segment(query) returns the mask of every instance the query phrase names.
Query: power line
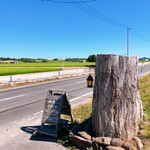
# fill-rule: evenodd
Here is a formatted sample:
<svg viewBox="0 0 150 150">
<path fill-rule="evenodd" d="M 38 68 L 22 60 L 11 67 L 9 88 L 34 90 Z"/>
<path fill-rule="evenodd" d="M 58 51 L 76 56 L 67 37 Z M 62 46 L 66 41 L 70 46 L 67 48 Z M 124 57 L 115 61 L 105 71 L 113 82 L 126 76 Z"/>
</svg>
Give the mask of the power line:
<svg viewBox="0 0 150 150">
<path fill-rule="evenodd" d="M 85 3 L 81 4 L 72 4 L 74 5 L 82 10 L 95 17 L 110 24 L 123 28 L 128 29 L 126 30 L 130 29 L 127 25 L 121 23 L 105 15 L 99 11 L 98 11 L 87 4 Z M 147 42 L 150 42 L 150 40 L 147 39 L 142 36 L 133 28 L 132 29 L 133 29 L 133 33 L 138 37 L 143 40 Z M 75 0 L 70 0 L 73 1 Z"/>
<path fill-rule="evenodd" d="M 64 3 L 71 3 L 77 7 L 81 9 L 87 13 L 97 18 L 110 24 L 114 25 L 124 28 L 126 27 L 122 24 L 106 16 L 100 12 L 99 12 L 93 8 L 86 4 L 86 2 L 90 2 L 95 1 L 97 0 L 85 0 L 87 1 L 79 0 L 78 1 L 74 0 L 60 1 L 56 0 L 58 1 L 54 0 L 44 0 L 47 1 L 51 2 Z M 87 6 L 84 6 L 85 5 Z"/>
<path fill-rule="evenodd" d="M 99 11 L 98 11 L 92 7 L 87 4 L 87 2 L 91 2 L 96 1 L 98 0 L 77 0 L 79 1 L 75 0 L 67 0 L 63 1 L 55 0 L 42 0 L 40 1 L 45 1 L 59 3 L 68 3 L 72 4 L 80 9 L 85 12 L 98 19 L 108 23 L 115 26 L 126 29 L 130 28 L 128 26 L 117 21 L 105 15 Z M 133 33 L 138 37 L 143 40 L 147 42 L 150 42 L 150 40 L 147 39 L 142 36 L 133 28 L 131 29 L 133 29 Z"/>
<path fill-rule="evenodd" d="M 85 4 L 78 4 L 72 3 L 73 5 L 79 8 L 85 12 L 103 21 L 116 26 L 123 28 L 125 28 L 125 25 L 124 27 L 121 23 L 117 23 L 119 22 L 112 20 L 114 19 L 109 19 L 111 18 L 107 17 L 103 14 L 93 9 L 89 8 L 85 6 L 83 5 Z M 74 2 L 74 0 L 70 0 L 73 2 Z"/>
<path fill-rule="evenodd" d="M 142 36 L 134 29 L 133 30 L 133 31 L 135 35 L 136 36 L 144 41 L 149 42 L 150 42 L 150 40 L 147 39 Z"/>
<path fill-rule="evenodd" d="M 113 24 L 114 25 L 116 25 L 123 28 L 127 28 L 127 26 L 121 23 L 120 23 L 117 21 L 105 15 L 99 11 L 98 11 L 92 7 L 85 3 L 80 5 L 84 5 L 84 7 L 86 7 L 87 9 L 87 7 L 92 11 L 98 15 L 106 19 L 107 20 L 111 21 Z"/>
<path fill-rule="evenodd" d="M 98 0 L 86 0 L 78 1 L 70 2 L 66 0 L 66 1 L 52 0 L 42 0 L 40 1 L 45 1 L 57 3 L 84 3 L 96 1 Z"/>
</svg>

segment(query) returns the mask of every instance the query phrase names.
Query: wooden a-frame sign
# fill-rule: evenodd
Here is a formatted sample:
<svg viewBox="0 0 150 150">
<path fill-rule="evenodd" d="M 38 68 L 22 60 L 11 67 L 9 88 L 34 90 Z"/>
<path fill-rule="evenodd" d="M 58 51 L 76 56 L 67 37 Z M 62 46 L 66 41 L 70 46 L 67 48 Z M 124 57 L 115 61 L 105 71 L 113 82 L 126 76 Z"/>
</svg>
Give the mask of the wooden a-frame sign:
<svg viewBox="0 0 150 150">
<path fill-rule="evenodd" d="M 43 114 L 42 120 L 42 124 L 41 127 L 37 132 L 41 134 L 45 134 L 50 136 L 57 137 L 58 131 L 62 129 L 65 125 L 67 125 L 69 121 L 67 120 L 60 119 L 61 115 L 61 114 L 68 115 L 70 116 L 71 120 L 72 121 L 73 121 L 73 117 L 71 107 L 70 102 L 68 98 L 67 92 L 63 90 L 48 90 L 48 92 L 46 98 Z M 44 124 L 48 124 L 49 125 L 44 125 Z"/>
</svg>

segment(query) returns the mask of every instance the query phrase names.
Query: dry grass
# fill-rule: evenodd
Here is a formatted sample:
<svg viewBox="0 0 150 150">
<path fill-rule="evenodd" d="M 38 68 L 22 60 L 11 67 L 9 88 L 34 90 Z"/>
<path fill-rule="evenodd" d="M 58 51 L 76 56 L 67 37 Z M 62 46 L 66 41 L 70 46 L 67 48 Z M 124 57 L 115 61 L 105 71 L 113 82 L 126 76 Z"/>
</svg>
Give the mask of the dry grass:
<svg viewBox="0 0 150 150">
<path fill-rule="evenodd" d="M 73 115 L 74 119 L 78 122 L 76 123 L 81 123 L 85 121 L 86 120 L 91 117 L 92 113 L 92 100 L 89 100 L 89 101 L 85 103 L 80 105 L 73 109 Z"/>
<path fill-rule="evenodd" d="M 91 117 L 92 113 L 92 99 L 88 101 L 79 105 L 73 109 L 72 110 L 73 116 L 75 123 L 79 123 L 78 124 L 82 123 L 87 120 L 87 119 Z M 70 119 L 70 117 L 65 115 L 61 115 L 61 118 L 68 119 Z"/>
</svg>

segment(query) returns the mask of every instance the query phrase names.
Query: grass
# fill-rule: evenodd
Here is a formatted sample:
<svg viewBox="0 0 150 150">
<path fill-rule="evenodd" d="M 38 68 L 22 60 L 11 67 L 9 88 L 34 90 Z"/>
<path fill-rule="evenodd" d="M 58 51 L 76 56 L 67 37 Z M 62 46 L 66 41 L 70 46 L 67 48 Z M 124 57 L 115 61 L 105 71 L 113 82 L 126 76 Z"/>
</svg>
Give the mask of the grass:
<svg viewBox="0 0 150 150">
<path fill-rule="evenodd" d="M 146 122 L 150 121 L 150 74 L 149 74 L 146 76 L 142 78 L 144 79 L 140 80 L 140 92 L 142 100 L 144 113 L 147 114 L 147 117 L 145 117 L 142 119 Z M 145 134 L 146 132 L 145 137 L 148 139 L 143 141 L 144 143 L 144 148 L 145 150 L 149 150 L 150 146 L 150 125 L 141 123 L 140 128 L 141 129 L 145 130 L 146 131 Z"/>
<path fill-rule="evenodd" d="M 47 63 L 25 63 L 11 64 L 0 64 L 0 67 L 62 67 L 62 62 L 49 62 Z M 85 67 L 85 65 L 95 65 L 95 62 L 87 62 L 83 63 L 79 62 L 63 62 L 63 66 L 66 67 Z"/>
<path fill-rule="evenodd" d="M 52 67 L 62 67 L 62 62 L 58 61 L 58 62 L 39 63 L 26 63 L 10 64 L 0 64 L 0 76 L 7 75 L 14 75 L 18 74 L 33 73 L 41 72 L 58 71 L 62 69 L 58 68 L 49 68 Z M 95 65 L 95 62 L 87 62 L 83 63 L 79 62 L 63 62 L 63 67 L 85 67 L 87 65 Z"/>
<path fill-rule="evenodd" d="M 73 109 L 72 110 L 74 121 L 74 123 L 80 124 L 84 122 L 89 118 L 91 117 L 92 113 L 92 100 L 89 100 L 89 101 L 78 106 Z M 62 115 L 62 118 L 66 119 L 70 119 L 68 116 L 64 115 Z"/>
<path fill-rule="evenodd" d="M 89 101 L 89 102 L 82 104 L 77 107 L 73 109 L 73 116 L 77 123 L 82 123 L 87 120 L 87 119 L 91 117 L 92 113 L 92 100 Z"/>
<path fill-rule="evenodd" d="M 138 60 L 138 63 L 142 63 L 142 60 Z M 146 61 L 143 62 L 150 62 L 150 60 Z"/>
<path fill-rule="evenodd" d="M 30 73 L 44 72 L 59 71 L 63 69 L 58 68 L 0 68 L 0 76 L 9 75 L 23 74 Z"/>
<path fill-rule="evenodd" d="M 140 81 L 140 92 L 142 100 L 144 112 L 147 113 L 147 118 L 144 118 L 150 121 L 150 74 L 149 74 L 146 76 L 141 80 Z"/>
</svg>

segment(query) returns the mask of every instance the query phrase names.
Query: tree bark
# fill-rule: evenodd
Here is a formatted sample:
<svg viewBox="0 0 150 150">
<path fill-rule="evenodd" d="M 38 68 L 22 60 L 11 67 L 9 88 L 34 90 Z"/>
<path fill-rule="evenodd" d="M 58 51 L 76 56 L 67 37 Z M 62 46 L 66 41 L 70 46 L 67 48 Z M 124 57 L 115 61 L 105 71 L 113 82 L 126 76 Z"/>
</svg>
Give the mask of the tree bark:
<svg viewBox="0 0 150 150">
<path fill-rule="evenodd" d="M 118 138 L 125 139 L 130 139 L 137 134 L 139 125 L 141 118 L 140 114 L 141 108 L 141 103 L 138 99 L 137 95 L 138 69 L 138 62 L 137 57 L 130 57 L 114 55 L 97 55 L 96 63 L 95 76 L 95 81 L 92 107 L 93 111 L 92 116 L 92 120 L 93 130 L 96 136 L 105 136 Z"/>
</svg>

